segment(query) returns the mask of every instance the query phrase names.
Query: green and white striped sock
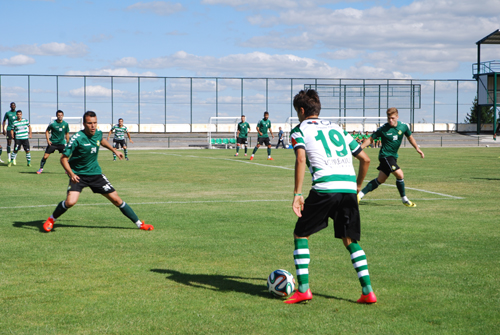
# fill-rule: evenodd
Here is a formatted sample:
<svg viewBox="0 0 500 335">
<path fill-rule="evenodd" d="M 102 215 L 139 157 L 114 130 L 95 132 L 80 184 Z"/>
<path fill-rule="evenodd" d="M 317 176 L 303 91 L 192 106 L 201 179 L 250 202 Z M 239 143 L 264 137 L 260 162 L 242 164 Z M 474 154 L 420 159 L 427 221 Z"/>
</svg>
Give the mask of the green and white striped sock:
<svg viewBox="0 0 500 335">
<path fill-rule="evenodd" d="M 294 257 L 297 279 L 299 285 L 298 288 L 299 292 L 304 293 L 309 289 L 309 277 L 308 266 L 310 262 L 310 253 L 308 247 L 308 241 L 305 237 L 300 239 L 295 239 L 294 241 L 295 249 L 293 253 Z"/>
<path fill-rule="evenodd" d="M 366 256 L 363 250 L 358 243 L 353 242 L 346 248 L 350 252 L 352 264 L 354 268 L 357 272 L 358 278 L 362 287 L 363 295 L 366 295 L 373 291 L 371 284 L 368 268 Z"/>
</svg>

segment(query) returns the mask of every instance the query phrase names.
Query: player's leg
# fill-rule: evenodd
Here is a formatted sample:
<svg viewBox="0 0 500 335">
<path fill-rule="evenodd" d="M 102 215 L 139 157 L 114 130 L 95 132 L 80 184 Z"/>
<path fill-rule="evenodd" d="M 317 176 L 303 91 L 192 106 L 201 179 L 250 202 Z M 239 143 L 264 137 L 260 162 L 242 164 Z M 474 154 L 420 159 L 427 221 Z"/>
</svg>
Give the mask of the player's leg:
<svg viewBox="0 0 500 335">
<path fill-rule="evenodd" d="M 8 157 L 8 162 L 12 161 L 11 160 L 11 149 L 12 139 L 10 133 L 10 131 L 8 131 L 7 138 L 7 147 L 6 149 Z"/>
<path fill-rule="evenodd" d="M 23 148 L 24 148 L 26 154 L 27 164 L 28 167 L 31 167 L 31 158 L 30 147 L 29 140 L 25 140 L 23 144 Z"/>
<path fill-rule="evenodd" d="M 244 150 L 244 155 L 247 156 L 248 146 L 248 140 L 246 137 L 243 141 L 244 148 L 245 152 Z"/>
<path fill-rule="evenodd" d="M 1 156 L 3 149 L 1 145 L 0 146 L 0 163 L 4 163 L 4 162 L 1 158 Z"/>
<path fill-rule="evenodd" d="M 128 155 L 127 146 L 122 143 L 122 147 L 124 151 L 125 158 L 128 162 L 129 158 L 128 160 Z"/>
<path fill-rule="evenodd" d="M 113 147 L 118 150 L 119 148 L 119 143 L 113 139 Z M 113 151 L 113 161 L 116 161 L 117 156 L 116 155 Z"/>
<path fill-rule="evenodd" d="M 68 191 L 66 200 L 60 202 L 56 207 L 56 208 L 52 214 L 45 222 L 43 225 L 43 229 L 48 232 L 51 231 L 56 220 L 62 215 L 70 208 L 74 206 L 77 202 L 79 198 L 81 191 L 81 187 L 76 189 L 80 189 L 80 191 Z M 72 184 L 70 180 L 70 188 Z"/>
<path fill-rule="evenodd" d="M 366 256 L 363 250 L 359 244 L 354 240 L 348 237 L 343 237 L 342 239 L 345 247 L 349 251 L 352 264 L 357 273 L 358 278 L 360 283 L 362 287 L 362 293 L 361 297 L 356 301 L 359 303 L 375 303 L 377 299 L 373 291 L 369 274 L 367 260 Z"/>
<path fill-rule="evenodd" d="M 122 213 L 133 222 L 137 225 L 137 227 L 143 230 L 153 230 L 154 228 L 152 225 L 146 224 L 142 221 L 140 221 L 138 217 L 131 207 L 121 199 L 118 195 L 116 191 L 109 193 L 103 193 L 102 195 L 108 199 L 112 203 L 119 208 Z"/>
<path fill-rule="evenodd" d="M 236 148 L 236 152 L 235 156 L 238 156 L 240 147 L 239 139 L 239 137 L 237 141 L 238 141 Z"/>
<path fill-rule="evenodd" d="M 16 165 L 16 162 L 17 152 L 20 150 L 21 144 L 19 141 L 15 141 L 14 149 L 11 153 L 11 158 L 9 161 L 8 166 L 11 167 L 12 165 Z"/>
<path fill-rule="evenodd" d="M 49 149 L 49 147 L 47 147 L 46 151 L 43 156 L 40 163 L 40 167 L 38 171 L 37 170 L 37 174 L 41 174 L 43 170 L 44 166 L 46 162 L 46 161 L 50 155 L 51 154 L 47 152 Z"/>
<path fill-rule="evenodd" d="M 273 158 L 271 156 L 271 150 L 272 146 L 269 142 L 269 144 L 267 148 L 268 160 L 273 160 Z"/>
<path fill-rule="evenodd" d="M 402 169 L 399 168 L 399 169 L 391 173 L 396 177 L 396 185 L 401 197 L 401 199 L 404 205 L 408 207 L 416 207 L 416 204 L 409 200 L 406 195 L 405 192 L 405 188 L 404 175 Z"/>
<path fill-rule="evenodd" d="M 253 160 L 254 158 L 254 156 L 258 149 L 259 149 L 261 145 L 260 141 L 261 142 L 259 138 L 258 142 L 259 141 L 255 147 L 254 148 L 252 154 L 250 158 L 250 160 Z"/>
<path fill-rule="evenodd" d="M 389 176 L 389 175 L 384 172 L 380 169 L 378 176 L 374 179 L 369 182 L 368 183 L 358 194 L 358 201 L 362 199 L 366 194 L 373 191 L 386 181 Z"/>
</svg>

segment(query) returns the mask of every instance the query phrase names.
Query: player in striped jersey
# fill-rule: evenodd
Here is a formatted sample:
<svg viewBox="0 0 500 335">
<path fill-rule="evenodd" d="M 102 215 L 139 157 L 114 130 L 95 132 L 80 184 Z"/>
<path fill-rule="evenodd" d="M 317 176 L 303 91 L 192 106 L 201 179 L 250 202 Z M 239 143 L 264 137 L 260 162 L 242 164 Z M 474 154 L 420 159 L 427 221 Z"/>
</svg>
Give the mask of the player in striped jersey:
<svg viewBox="0 0 500 335">
<path fill-rule="evenodd" d="M 30 124 L 28 120 L 22 118 L 22 111 L 18 110 L 16 113 L 17 118 L 12 124 L 11 135 L 13 139 L 15 135 L 15 146 L 11 156 L 11 160 L 8 164 L 8 167 L 10 167 L 14 164 L 15 166 L 15 160 L 18 152 L 22 145 L 26 153 L 27 165 L 29 167 L 31 166 L 31 162 L 30 145 L 29 140 L 32 136 L 32 132 Z"/>
<path fill-rule="evenodd" d="M 125 158 L 128 162 L 128 157 L 127 144 L 125 138 L 125 133 L 128 136 L 130 143 L 134 143 L 131 139 L 130 135 L 126 126 L 124 126 L 122 117 L 120 118 L 117 125 L 114 125 L 108 134 L 107 138 L 108 142 L 109 140 L 110 135 L 114 132 L 113 145 L 117 150 L 121 147 L 122 147 L 124 151 Z M 116 161 L 116 155 L 113 151 L 113 161 Z"/>
<path fill-rule="evenodd" d="M 298 290 L 284 303 L 291 304 L 313 299 L 309 284 L 309 274 L 308 270 L 310 259 L 308 244 L 309 236 L 327 227 L 329 218 L 333 219 L 334 223 L 335 237 L 341 239 L 350 254 L 351 260 L 362 287 L 362 294 L 357 303 L 375 303 L 377 300 L 371 285 L 365 253 L 358 243 L 360 239 L 360 219 L 356 193 L 360 190 L 371 160 L 349 133 L 329 121 L 319 119 L 321 104 L 318 95 L 315 90 L 302 90 L 294 98 L 293 104 L 300 122 L 291 132 L 292 143 L 296 154 L 294 196 L 292 206 L 294 212 L 298 217 L 294 232 L 294 258 L 298 283 Z M 312 188 L 306 200 L 302 197 L 302 189 L 306 164 L 312 175 Z M 352 162 L 352 155 L 360 161 L 358 175 L 356 176 Z"/>
</svg>

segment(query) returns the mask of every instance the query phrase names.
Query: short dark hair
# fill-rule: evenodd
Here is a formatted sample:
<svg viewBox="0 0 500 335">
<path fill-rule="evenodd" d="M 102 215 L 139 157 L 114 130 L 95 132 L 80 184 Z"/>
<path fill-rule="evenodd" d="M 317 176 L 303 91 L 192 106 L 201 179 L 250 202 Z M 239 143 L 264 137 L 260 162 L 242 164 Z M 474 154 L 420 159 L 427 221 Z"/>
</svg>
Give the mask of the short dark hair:
<svg viewBox="0 0 500 335">
<path fill-rule="evenodd" d="M 18 110 L 17 109 L 16 114 L 20 112 L 21 114 L 22 112 L 22 110 Z"/>
<path fill-rule="evenodd" d="M 241 117 L 247 117 L 245 115 L 241 115 Z"/>
<path fill-rule="evenodd" d="M 122 120 L 123 122 L 123 118 L 119 118 L 118 121 Z"/>
<path fill-rule="evenodd" d="M 264 115 L 268 114 L 269 116 L 269 112 L 265 111 L 264 114 Z"/>
<path fill-rule="evenodd" d="M 85 112 L 83 116 L 83 120 L 84 122 L 86 121 L 86 117 L 96 117 L 96 113 L 93 111 L 89 111 Z"/>
<path fill-rule="evenodd" d="M 58 113 L 60 113 L 64 114 L 65 113 L 61 110 L 57 110 L 56 113 L 56 117 Z"/>
<path fill-rule="evenodd" d="M 312 89 L 302 90 L 295 96 L 293 101 L 293 105 L 296 110 L 303 108 L 305 113 L 303 114 L 307 117 L 320 114 L 321 107 L 321 103 L 318 95 L 316 91 Z"/>
</svg>

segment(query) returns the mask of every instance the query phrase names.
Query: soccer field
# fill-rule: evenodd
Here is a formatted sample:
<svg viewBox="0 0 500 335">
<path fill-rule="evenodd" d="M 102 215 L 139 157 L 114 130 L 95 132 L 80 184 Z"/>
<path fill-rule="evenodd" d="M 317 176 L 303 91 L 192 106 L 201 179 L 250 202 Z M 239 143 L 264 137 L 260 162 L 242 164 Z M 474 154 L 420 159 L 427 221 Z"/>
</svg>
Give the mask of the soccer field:
<svg viewBox="0 0 500 335">
<path fill-rule="evenodd" d="M 292 211 L 294 150 L 272 150 L 274 161 L 266 161 L 266 151 L 261 148 L 251 163 L 246 156 L 233 157 L 234 150 L 185 150 L 129 151 L 130 161 L 112 162 L 112 153 L 104 149 L 100 153 L 100 166 L 122 198 L 133 208 L 140 218 L 156 228 L 152 232 L 141 231 L 103 197 L 85 189 L 78 204 L 63 215 L 49 234 L 42 231 L 42 224 L 65 195 L 68 180 L 56 155 L 50 155 L 42 175 L 35 174 L 43 152 L 32 152 L 32 168 L 26 167 L 24 151 L 18 154 L 16 167 L 0 166 L 1 199 L 0 250 L 0 334 L 256 334 L 416 334 L 497 333 L 500 326 L 500 231 L 499 227 L 500 163 L 498 148 L 427 148 L 423 159 L 411 148 L 401 148 L 398 163 L 404 171 L 408 197 L 418 205 L 415 209 L 401 205 L 394 177 L 364 198 L 360 205 L 362 225 L 361 246 L 366 252 L 372 284 L 379 301 L 373 305 L 355 304 L 362 290 L 347 251 L 340 240 L 335 240 L 332 226 L 310 237 L 310 283 L 314 298 L 307 304 L 287 305 L 267 292 L 266 277 L 275 269 L 286 269 L 295 275 L 292 234 L 296 219 Z M 377 176 L 377 149 L 365 149 L 372 160 L 366 182 Z M 308 193 L 311 178 L 307 175 L 304 193 Z"/>
</svg>

